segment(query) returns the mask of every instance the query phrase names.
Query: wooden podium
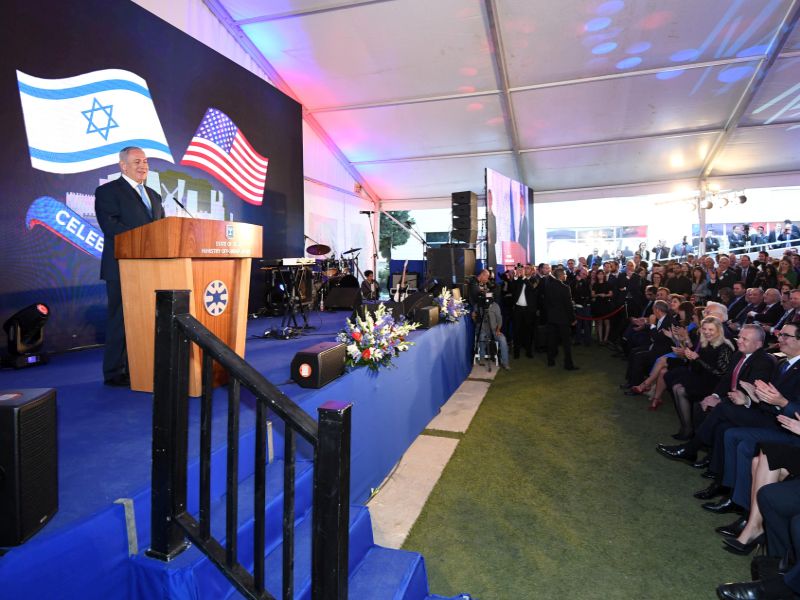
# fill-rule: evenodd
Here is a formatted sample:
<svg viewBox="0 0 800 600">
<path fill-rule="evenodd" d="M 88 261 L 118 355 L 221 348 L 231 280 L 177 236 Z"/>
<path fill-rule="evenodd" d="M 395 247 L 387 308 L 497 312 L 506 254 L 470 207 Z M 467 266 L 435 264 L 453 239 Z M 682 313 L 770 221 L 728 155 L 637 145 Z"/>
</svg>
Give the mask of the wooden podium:
<svg viewBox="0 0 800 600">
<path fill-rule="evenodd" d="M 119 261 L 131 389 L 138 391 L 152 392 L 155 330 L 155 290 L 186 289 L 191 291 L 190 313 L 239 355 L 244 356 L 251 265 L 251 258 L 262 256 L 262 226 L 221 221 L 168 217 L 115 236 L 115 256 Z M 199 349 L 193 345 L 190 363 L 189 394 L 198 397 L 201 392 L 201 362 Z M 225 382 L 215 374 L 215 385 Z"/>
</svg>

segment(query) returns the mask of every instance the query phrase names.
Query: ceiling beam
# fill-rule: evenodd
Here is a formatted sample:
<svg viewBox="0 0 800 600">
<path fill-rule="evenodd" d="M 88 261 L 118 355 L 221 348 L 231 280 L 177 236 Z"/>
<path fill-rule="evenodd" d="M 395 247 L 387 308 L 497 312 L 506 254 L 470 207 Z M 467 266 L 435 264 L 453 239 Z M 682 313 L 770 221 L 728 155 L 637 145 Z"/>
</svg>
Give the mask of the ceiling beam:
<svg viewBox="0 0 800 600">
<path fill-rule="evenodd" d="M 361 7 L 369 5 L 395 1 L 396 0 L 354 0 L 340 4 L 324 7 L 301 9 L 266 15 L 251 17 L 234 21 L 236 25 L 240 26 L 244 25 L 267 22 L 286 19 L 314 15 Z"/>
<path fill-rule="evenodd" d="M 499 28 L 499 14 L 494 0 L 483 0 L 483 10 L 487 32 L 489 40 L 493 67 L 500 94 L 501 111 L 506 129 L 517 172 L 516 179 L 526 184 L 526 170 L 519 151 L 519 136 L 516 119 L 510 97 L 507 66 L 505 62 L 505 52 L 501 34 Z"/>
<path fill-rule="evenodd" d="M 361 185 L 366 196 L 377 206 L 381 202 L 379 197 L 315 118 L 303 106 L 299 98 L 287 83 L 267 60 L 250 39 L 234 21 L 219 0 L 203 0 L 204 4 L 245 51 L 266 74 L 273 86 L 297 102 L 301 105 L 303 118 L 310 128 L 315 132 L 326 147 L 353 179 Z"/>
<path fill-rule="evenodd" d="M 710 175 L 717 160 L 731 136 L 738 126 L 744 114 L 759 90 L 768 73 L 783 49 L 793 32 L 800 16 L 800 0 L 793 0 L 774 36 L 765 55 L 760 61 L 726 123 L 722 131 L 704 160 L 698 179 L 698 187 L 702 190 L 704 182 Z"/>
</svg>

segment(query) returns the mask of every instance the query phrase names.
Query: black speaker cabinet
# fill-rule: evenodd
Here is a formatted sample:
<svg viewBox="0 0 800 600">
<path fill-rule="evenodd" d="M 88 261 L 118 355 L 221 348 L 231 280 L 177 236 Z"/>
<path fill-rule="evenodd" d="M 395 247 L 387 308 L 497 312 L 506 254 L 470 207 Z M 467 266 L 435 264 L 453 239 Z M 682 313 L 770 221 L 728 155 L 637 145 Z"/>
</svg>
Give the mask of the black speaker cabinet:
<svg viewBox="0 0 800 600">
<path fill-rule="evenodd" d="M 425 307 L 419 307 L 414 309 L 411 321 L 420 323 L 420 329 L 428 329 L 438 324 L 439 322 L 439 306 L 427 306 Z"/>
<path fill-rule="evenodd" d="M 421 292 L 417 292 L 409 295 L 403 302 L 402 314 L 406 315 L 410 320 L 414 315 L 414 311 L 419 308 L 423 308 L 435 305 L 432 294 Z"/>
<path fill-rule="evenodd" d="M 406 286 L 410 288 L 418 289 L 419 285 L 419 274 L 416 272 L 406 272 Z M 396 288 L 399 284 L 402 278 L 402 272 L 397 273 L 391 273 L 391 284 L 390 288 Z"/>
<path fill-rule="evenodd" d="M 321 388 L 340 376 L 344 373 L 346 353 L 346 347 L 344 343 L 336 342 L 322 342 L 300 351 L 295 355 L 291 363 L 291 378 L 303 388 Z"/>
<path fill-rule="evenodd" d="M 0 546 L 15 546 L 23 543 L 43 527 L 58 510 L 58 472 L 56 390 L 47 388 L 0 391 Z"/>
<path fill-rule="evenodd" d="M 478 233 L 477 229 L 453 229 L 451 233 L 451 237 L 452 241 L 457 242 L 462 242 L 468 244 L 476 244 L 477 242 Z"/>
<path fill-rule="evenodd" d="M 455 192 L 451 194 L 451 201 L 453 206 L 458 205 L 473 205 L 477 206 L 477 196 L 474 192 L 470 191 L 464 191 L 462 192 Z"/>
<path fill-rule="evenodd" d="M 341 287 L 332 287 L 324 299 L 324 303 L 327 310 L 341 309 L 354 310 L 361 302 L 361 294 L 359 288 Z"/>
<path fill-rule="evenodd" d="M 462 216 L 453 214 L 452 219 L 452 228 L 455 230 L 478 230 L 478 223 L 477 216 Z"/>
<path fill-rule="evenodd" d="M 446 284 L 462 283 L 468 277 L 476 274 L 475 270 L 476 252 L 472 249 L 452 245 L 436 248 L 428 248 L 427 253 L 428 264 L 427 269 L 428 279 L 435 278 Z"/>
</svg>

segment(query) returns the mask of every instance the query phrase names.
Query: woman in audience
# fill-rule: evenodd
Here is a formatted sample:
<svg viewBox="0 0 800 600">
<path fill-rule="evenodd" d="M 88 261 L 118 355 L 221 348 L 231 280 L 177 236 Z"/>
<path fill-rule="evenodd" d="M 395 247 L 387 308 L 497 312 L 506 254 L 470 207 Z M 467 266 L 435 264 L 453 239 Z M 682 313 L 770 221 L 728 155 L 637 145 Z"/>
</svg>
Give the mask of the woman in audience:
<svg viewBox="0 0 800 600">
<path fill-rule="evenodd" d="M 797 287 L 798 276 L 794 270 L 790 260 L 785 257 L 780 260 L 778 267 L 777 278 L 778 283 L 782 285 L 787 284 L 793 288 Z"/>
<path fill-rule="evenodd" d="M 696 304 L 705 304 L 711 296 L 711 291 L 709 287 L 705 272 L 701 267 L 697 266 L 692 269 L 692 282 L 691 293 L 693 300 Z"/>
<path fill-rule="evenodd" d="M 635 394 L 640 394 L 651 391 L 649 410 L 655 411 L 663 404 L 662 395 L 666 389 L 665 376 L 670 364 L 670 359 L 683 360 L 677 353 L 686 347 L 695 347 L 697 340 L 697 335 L 698 324 L 694 322 L 695 308 L 692 302 L 682 302 L 674 312 L 676 319 L 676 323 L 669 332 L 665 332 L 675 343 L 673 351 L 658 358 L 655 362 L 648 377 L 640 384 L 632 387 L 630 391 Z"/>
<path fill-rule="evenodd" d="M 732 343 L 725 338 L 722 322 L 717 317 L 707 317 L 702 320 L 700 328 L 700 345 L 696 351 L 689 348 L 684 349 L 683 356 L 688 362 L 688 368 L 669 370 L 665 376 L 665 383 L 672 390 L 681 428 L 675 439 L 690 439 L 694 434 L 692 419 L 692 401 L 698 401 L 712 393 L 720 378 L 727 370 L 734 351 Z"/>
<path fill-rule="evenodd" d="M 757 456 L 753 458 L 750 512 L 746 519 L 746 524 L 739 534 L 734 538 L 739 521 L 717 530 L 725 537 L 725 549 L 735 554 L 746 555 L 764 541 L 763 518 L 756 499 L 758 491 L 765 485 L 781 481 L 790 475 L 795 476 L 800 475 L 800 449 L 797 444 L 774 442 L 761 442 Z M 800 437 L 800 419 L 780 414 L 777 419 L 782 427 Z"/>
<path fill-rule="evenodd" d="M 651 284 L 657 289 L 663 286 L 663 275 L 659 272 L 654 270 L 651 276 Z"/>
<path fill-rule="evenodd" d="M 638 251 L 640 255 L 642 260 L 649 261 L 651 254 L 647 246 L 647 242 L 641 242 L 639 245 Z"/>
<path fill-rule="evenodd" d="M 592 312 L 595 317 L 603 317 L 611 312 L 613 308 L 611 299 L 613 294 L 610 284 L 606 281 L 606 275 L 604 271 L 598 271 L 591 293 L 592 299 Z M 599 345 L 607 345 L 610 330 L 610 319 L 601 319 L 596 322 Z"/>
<path fill-rule="evenodd" d="M 764 290 L 777 287 L 778 278 L 777 277 L 777 270 L 772 263 L 767 263 L 763 268 L 763 270 L 757 276 L 754 285 Z"/>
</svg>

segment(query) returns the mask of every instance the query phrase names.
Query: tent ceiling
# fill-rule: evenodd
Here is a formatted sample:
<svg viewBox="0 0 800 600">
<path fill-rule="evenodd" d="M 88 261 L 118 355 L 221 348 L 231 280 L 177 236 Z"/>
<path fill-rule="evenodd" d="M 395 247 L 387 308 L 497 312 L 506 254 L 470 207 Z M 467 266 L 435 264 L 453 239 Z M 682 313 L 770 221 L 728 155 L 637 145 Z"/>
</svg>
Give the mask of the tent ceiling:
<svg viewBox="0 0 800 600">
<path fill-rule="evenodd" d="M 303 103 L 308 119 L 325 132 L 369 190 L 383 200 L 448 197 L 453 190 L 483 190 L 483 166 L 492 167 L 541 191 L 617 186 L 710 176 L 800 171 L 800 32 L 795 28 L 800 0 L 674 0 L 404 0 L 205 0 L 206 4 L 275 77 L 275 83 Z"/>
</svg>

